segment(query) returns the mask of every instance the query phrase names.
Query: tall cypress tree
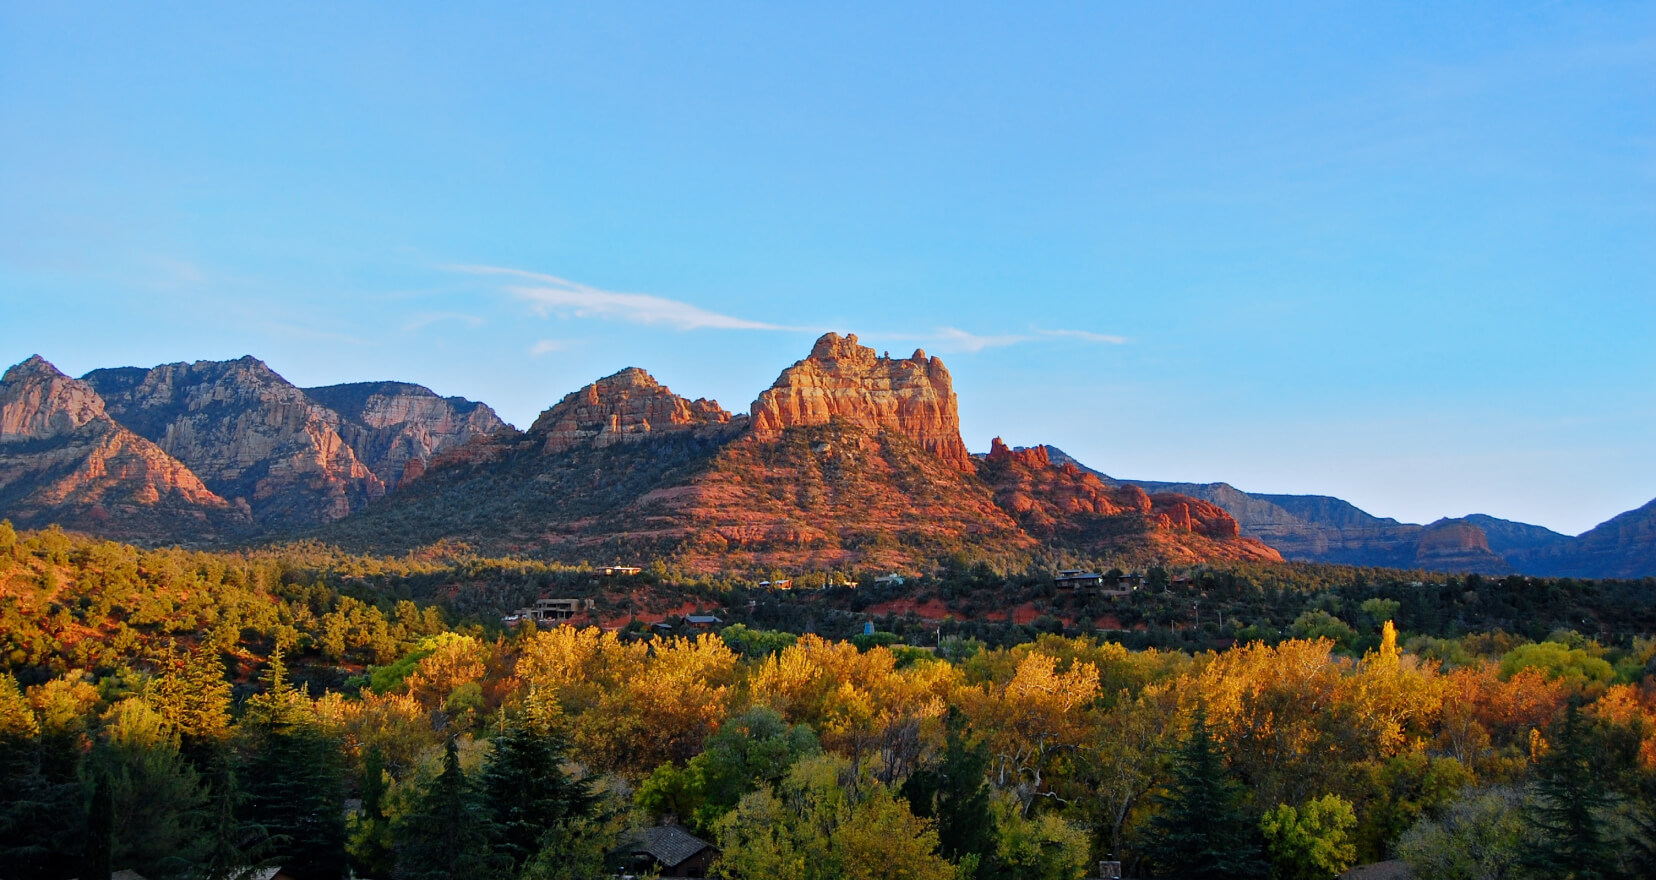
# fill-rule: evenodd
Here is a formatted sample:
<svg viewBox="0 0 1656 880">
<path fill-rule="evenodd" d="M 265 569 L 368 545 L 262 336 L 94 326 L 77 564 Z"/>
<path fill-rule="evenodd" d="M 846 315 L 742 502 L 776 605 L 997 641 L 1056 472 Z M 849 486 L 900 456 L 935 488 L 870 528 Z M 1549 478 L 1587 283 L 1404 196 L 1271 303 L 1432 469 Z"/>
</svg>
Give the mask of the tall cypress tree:
<svg viewBox="0 0 1656 880">
<path fill-rule="evenodd" d="M 504 727 L 492 740 L 492 749 L 479 776 L 479 788 L 488 811 L 498 852 L 509 859 L 514 872 L 548 844 L 547 836 L 592 813 L 596 799 L 585 784 L 570 777 L 561 767 L 567 761 L 568 741 L 554 713 L 531 695 L 526 707 L 504 719 Z"/>
<path fill-rule="evenodd" d="M 1266 866 L 1262 858 L 1258 832 L 1241 807 L 1241 788 L 1229 775 L 1207 727 L 1205 710 L 1198 706 L 1189 735 L 1181 747 L 1172 770 L 1172 780 L 1166 791 L 1154 798 L 1161 810 L 1150 820 L 1145 849 L 1159 874 L 1191 880 L 1233 880 L 1265 876 Z"/>
<path fill-rule="evenodd" d="M 396 842 L 398 875 L 407 880 L 451 880 L 455 878 L 485 878 L 497 876 L 503 860 L 494 858 L 490 851 L 490 823 L 483 805 L 459 764 L 457 740 L 450 736 L 445 745 L 442 771 L 420 799 L 416 809 L 393 828 Z"/>
<path fill-rule="evenodd" d="M 1616 866 L 1616 849 L 1605 833 L 1602 820 L 1609 805 L 1609 795 L 1593 762 L 1593 741 L 1580 714 L 1578 702 L 1572 699 L 1554 733 L 1549 751 L 1538 761 L 1536 781 L 1533 786 L 1534 802 L 1525 817 L 1533 833 L 1529 837 L 1525 861 L 1538 875 L 1574 878 L 1581 880 L 1607 880 L 1621 876 Z"/>
</svg>

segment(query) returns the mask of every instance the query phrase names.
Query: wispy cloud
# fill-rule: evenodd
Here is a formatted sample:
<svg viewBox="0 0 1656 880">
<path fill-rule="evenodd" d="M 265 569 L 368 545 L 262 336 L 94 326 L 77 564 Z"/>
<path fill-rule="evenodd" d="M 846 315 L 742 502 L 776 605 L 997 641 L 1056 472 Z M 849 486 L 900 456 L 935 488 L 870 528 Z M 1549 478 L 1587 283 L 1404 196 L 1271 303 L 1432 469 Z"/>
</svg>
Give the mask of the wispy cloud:
<svg viewBox="0 0 1656 880">
<path fill-rule="evenodd" d="M 940 327 L 933 334 L 941 347 L 969 353 L 976 353 L 988 348 L 1004 347 L 1032 341 L 1032 337 L 1025 335 L 995 335 L 987 336 L 974 334 L 952 327 Z"/>
<path fill-rule="evenodd" d="M 451 322 L 462 323 L 470 327 L 481 327 L 486 320 L 478 316 L 456 312 L 423 312 L 412 316 L 404 323 L 402 330 L 410 332 L 418 330 L 436 323 Z"/>
<path fill-rule="evenodd" d="M 566 350 L 571 346 L 572 341 L 563 339 L 543 339 L 536 342 L 529 350 L 531 356 L 539 357 L 551 353 Z"/>
<path fill-rule="evenodd" d="M 981 335 L 950 326 L 942 326 L 928 333 L 881 334 L 881 338 L 896 340 L 916 341 L 944 352 L 975 354 L 987 349 L 1005 347 L 1040 341 L 1044 337 L 1068 338 L 1094 344 L 1124 344 L 1128 341 L 1123 337 L 1080 330 L 1065 329 L 1051 330 L 1031 328 L 1028 333 Z"/>
<path fill-rule="evenodd" d="M 1045 336 L 1073 338 L 1089 342 L 1118 345 L 1127 343 L 1127 339 L 1121 336 L 1102 334 L 1089 331 L 1068 329 L 1050 330 L 1036 329 L 1036 333 Z"/>
<path fill-rule="evenodd" d="M 537 313 L 547 318 L 555 314 L 619 320 L 646 325 L 664 325 L 678 330 L 725 329 L 789 331 L 798 329 L 716 313 L 685 302 L 647 294 L 613 292 L 550 275 L 503 267 L 462 265 L 445 267 L 455 271 L 486 275 L 498 275 L 524 279 L 535 283 L 531 285 L 509 285 L 504 289 L 513 296 L 530 304 Z"/>
</svg>

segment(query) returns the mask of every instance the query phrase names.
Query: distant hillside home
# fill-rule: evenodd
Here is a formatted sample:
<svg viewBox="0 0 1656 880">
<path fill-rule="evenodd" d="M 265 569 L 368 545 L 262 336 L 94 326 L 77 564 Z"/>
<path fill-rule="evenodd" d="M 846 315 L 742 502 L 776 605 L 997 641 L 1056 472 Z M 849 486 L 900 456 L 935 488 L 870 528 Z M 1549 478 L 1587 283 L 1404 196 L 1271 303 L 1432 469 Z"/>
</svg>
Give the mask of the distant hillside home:
<svg viewBox="0 0 1656 880">
<path fill-rule="evenodd" d="M 714 615 L 688 615 L 683 618 L 683 624 L 687 627 L 699 630 L 707 630 L 724 622 L 720 618 Z"/>
<path fill-rule="evenodd" d="M 559 622 L 571 620 L 579 611 L 592 609 L 596 606 L 593 599 L 557 598 L 540 598 L 534 605 L 518 609 L 503 619 L 509 626 L 523 620 L 532 620 L 538 622 Z"/>
<path fill-rule="evenodd" d="M 613 565 L 615 566 L 607 566 L 601 569 L 602 573 L 607 576 L 626 575 L 636 575 L 642 573 L 642 568 L 635 566 Z"/>
<path fill-rule="evenodd" d="M 1069 589 L 1102 585 L 1104 578 L 1100 573 L 1081 570 L 1059 570 L 1054 578 L 1055 585 L 1060 589 Z"/>
<path fill-rule="evenodd" d="M 897 573 L 892 573 L 885 575 L 874 578 L 874 584 L 877 586 L 901 586 L 906 582 L 906 578 L 902 575 Z"/>
<path fill-rule="evenodd" d="M 689 833 L 677 825 L 661 825 L 630 832 L 622 837 L 617 848 L 611 852 L 611 861 L 626 874 L 641 874 L 655 871 L 661 878 L 705 878 L 709 866 L 719 853 L 715 847 Z"/>
</svg>

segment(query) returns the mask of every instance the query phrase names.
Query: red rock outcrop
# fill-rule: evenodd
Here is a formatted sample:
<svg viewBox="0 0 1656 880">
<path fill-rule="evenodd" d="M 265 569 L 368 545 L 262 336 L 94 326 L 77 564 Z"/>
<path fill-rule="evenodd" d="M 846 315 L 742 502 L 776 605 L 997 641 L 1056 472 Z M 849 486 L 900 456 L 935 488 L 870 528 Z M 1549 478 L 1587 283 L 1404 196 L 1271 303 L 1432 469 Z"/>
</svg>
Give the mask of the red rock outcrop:
<svg viewBox="0 0 1656 880">
<path fill-rule="evenodd" d="M 960 435 L 958 405 L 951 378 L 940 358 L 929 358 L 919 349 L 908 360 L 878 356 L 874 350 L 860 345 L 855 335 L 827 334 L 817 340 L 810 355 L 784 371 L 769 390 L 764 391 L 751 407 L 752 430 L 757 437 L 775 437 L 788 427 L 824 425 L 839 419 L 872 433 L 891 431 L 902 435 L 967 474 L 973 471 L 973 464 Z"/>
<path fill-rule="evenodd" d="M 489 406 L 459 397 L 442 398 L 424 386 L 398 382 L 368 382 L 303 389 L 306 395 L 339 415 L 338 432 L 361 461 L 390 489 L 421 475 L 432 458 L 506 426 Z"/>
<path fill-rule="evenodd" d="M 256 358 L 245 357 L 235 361 L 166 364 L 152 369 L 126 368 L 93 371 L 83 378 L 104 398 L 111 416 L 121 425 L 151 440 L 185 464 L 221 497 L 245 500 L 259 521 L 270 524 L 305 524 L 339 519 L 385 493 L 385 483 L 362 462 L 340 434 L 341 416 L 311 399 Z"/>
<path fill-rule="evenodd" d="M 0 383 L 0 513 L 21 525 L 35 526 L 54 522 L 115 537 L 143 540 L 161 535 L 173 540 L 215 537 L 244 529 L 252 524 L 248 514 L 209 490 L 189 468 L 149 441 L 118 425 L 107 413 L 104 402 L 91 386 L 66 376 L 37 355 L 7 371 Z"/>
<path fill-rule="evenodd" d="M 1070 462 L 1054 466 L 1045 447 L 1011 449 L 997 436 L 983 460 L 980 475 L 992 486 L 996 503 L 1013 515 L 1024 529 L 1044 540 L 1059 540 L 1095 552 L 1110 552 L 1136 541 L 1168 560 L 1235 559 L 1282 561 L 1279 554 L 1259 541 L 1240 537 L 1237 521 L 1217 505 L 1175 493 L 1148 494 L 1134 485 L 1108 485 L 1096 475 Z M 1124 526 L 1129 517 L 1141 524 L 1137 532 Z"/>
<path fill-rule="evenodd" d="M 640 442 L 670 434 L 701 429 L 716 429 L 731 424 L 732 416 L 714 401 L 703 399 L 690 400 L 673 393 L 641 368 L 627 368 L 566 395 L 559 403 L 540 414 L 529 430 L 530 435 L 544 437 L 543 452 L 556 453 L 583 446 L 601 448 L 617 444 Z"/>
</svg>

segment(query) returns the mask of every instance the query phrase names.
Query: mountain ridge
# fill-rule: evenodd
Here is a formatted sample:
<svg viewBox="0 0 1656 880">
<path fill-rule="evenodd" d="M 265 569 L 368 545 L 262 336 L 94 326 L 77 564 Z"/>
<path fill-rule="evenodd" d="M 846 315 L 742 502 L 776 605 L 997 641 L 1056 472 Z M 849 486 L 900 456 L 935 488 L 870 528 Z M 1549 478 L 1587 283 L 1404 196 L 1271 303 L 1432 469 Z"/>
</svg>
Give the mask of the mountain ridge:
<svg viewBox="0 0 1656 880">
<path fill-rule="evenodd" d="M 1428 524 L 1412 524 L 1370 514 L 1347 501 L 1330 496 L 1250 493 L 1226 483 L 1187 483 L 1112 478 L 1089 468 L 1056 447 L 1045 447 L 1052 459 L 1070 462 L 1108 481 L 1191 495 L 1221 506 L 1235 517 L 1245 534 L 1264 541 L 1289 559 L 1341 564 L 1472 572 L 1496 575 L 1518 572 L 1535 575 L 1591 577 L 1643 577 L 1656 572 L 1656 501 L 1619 515 L 1575 537 L 1538 526 L 1481 514 L 1444 518 Z"/>
<path fill-rule="evenodd" d="M 1590 577 L 1639 577 L 1656 571 L 1656 500 L 1575 537 L 1478 513 L 1419 525 L 1376 516 L 1333 496 L 1249 493 L 1227 484 L 1115 479 L 1050 446 L 1011 449 L 996 438 L 988 454 L 969 455 L 959 433 L 958 399 L 943 361 L 918 350 L 906 359 L 877 354 L 849 334 L 828 333 L 741 412 L 675 394 L 642 369 L 630 367 L 569 393 L 519 432 L 484 404 L 395 380 L 298 388 L 256 358 L 93 370 L 76 381 L 36 355 L 7 371 L 0 387 L 9 408 L 0 419 L 0 513 L 27 525 L 50 522 L 132 540 L 214 542 L 299 532 L 362 538 L 401 520 L 429 539 L 471 538 L 514 552 L 596 555 L 664 551 L 712 568 L 721 556 L 753 565 L 904 565 L 965 550 L 1005 559 L 1039 553 L 1113 554 L 1168 561 L 1297 559 L 1353 565 Z M 544 510 L 525 493 L 554 487 L 559 503 Z M 538 509 L 536 522 L 511 524 L 519 502 Z"/>
</svg>

